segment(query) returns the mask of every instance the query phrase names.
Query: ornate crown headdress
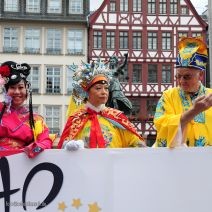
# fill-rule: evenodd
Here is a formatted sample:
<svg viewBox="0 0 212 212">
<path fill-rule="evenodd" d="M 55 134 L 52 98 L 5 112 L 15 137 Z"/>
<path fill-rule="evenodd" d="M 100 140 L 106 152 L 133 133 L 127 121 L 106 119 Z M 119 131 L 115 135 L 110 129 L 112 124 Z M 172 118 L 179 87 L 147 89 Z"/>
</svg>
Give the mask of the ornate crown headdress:
<svg viewBox="0 0 212 212">
<path fill-rule="evenodd" d="M 69 66 L 68 68 L 74 72 L 73 77 L 73 82 L 74 80 L 73 87 L 73 96 L 76 101 L 83 101 L 86 97 L 87 99 L 87 92 L 90 87 L 96 82 L 98 81 L 105 80 L 109 83 L 112 77 L 112 75 L 111 71 L 109 67 L 109 63 L 108 62 L 104 62 L 99 58 L 95 61 L 91 61 L 90 63 L 86 63 L 82 62 L 81 65 L 78 66 L 74 64 Z"/>
</svg>

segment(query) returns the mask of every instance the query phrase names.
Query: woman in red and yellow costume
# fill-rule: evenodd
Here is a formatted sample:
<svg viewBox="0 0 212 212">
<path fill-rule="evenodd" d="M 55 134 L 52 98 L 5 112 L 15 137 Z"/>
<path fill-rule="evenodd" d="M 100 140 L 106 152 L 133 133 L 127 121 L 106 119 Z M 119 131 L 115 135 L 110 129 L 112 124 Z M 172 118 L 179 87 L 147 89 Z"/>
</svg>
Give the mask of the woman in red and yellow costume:
<svg viewBox="0 0 212 212">
<path fill-rule="evenodd" d="M 99 59 L 91 64 L 82 63 L 80 67 L 72 66 L 75 72 L 73 78 L 76 83 L 74 85 L 73 100 L 80 96 L 82 101 L 86 99 L 85 105 L 70 115 L 68 119 L 60 139 L 58 147 L 70 150 L 75 150 L 79 148 L 113 148 L 136 147 L 142 147 L 146 146 L 144 140 L 141 135 L 139 135 L 134 126 L 122 112 L 116 109 L 110 108 L 105 106 L 109 95 L 109 84 L 111 77 L 111 73 L 109 67 Z"/>
<path fill-rule="evenodd" d="M 45 149 L 48 149 L 52 147 L 52 141 L 49 136 L 49 130 L 45 123 L 43 119 L 40 115 L 33 113 L 32 102 L 32 93 L 30 84 L 27 80 L 27 76 L 31 73 L 30 72 L 31 67 L 27 63 L 19 64 L 12 61 L 8 61 L 1 64 L 0 69 L 0 84 L 2 88 L 4 98 L 4 102 L 0 102 L 0 156 L 5 156 L 21 152 L 25 152 L 29 158 L 33 158 Z M 26 105 L 25 102 L 29 96 L 29 105 Z"/>
</svg>

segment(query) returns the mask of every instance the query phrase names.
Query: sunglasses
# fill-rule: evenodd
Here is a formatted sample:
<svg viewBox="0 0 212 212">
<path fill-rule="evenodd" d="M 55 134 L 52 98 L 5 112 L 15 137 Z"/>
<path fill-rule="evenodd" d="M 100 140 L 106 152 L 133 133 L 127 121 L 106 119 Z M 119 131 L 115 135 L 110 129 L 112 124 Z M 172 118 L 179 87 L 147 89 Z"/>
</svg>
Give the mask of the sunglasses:
<svg viewBox="0 0 212 212">
<path fill-rule="evenodd" d="M 175 77 L 178 81 L 179 80 L 182 78 L 185 80 L 191 80 L 193 76 L 192 74 L 187 74 L 183 75 L 179 74 L 176 74 Z"/>
</svg>

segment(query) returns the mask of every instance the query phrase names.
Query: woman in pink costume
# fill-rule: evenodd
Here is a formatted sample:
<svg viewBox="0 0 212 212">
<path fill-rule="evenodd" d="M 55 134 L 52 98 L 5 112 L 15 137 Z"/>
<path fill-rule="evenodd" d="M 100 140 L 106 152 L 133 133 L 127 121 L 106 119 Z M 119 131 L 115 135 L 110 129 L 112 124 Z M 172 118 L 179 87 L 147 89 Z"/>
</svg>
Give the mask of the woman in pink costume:
<svg viewBox="0 0 212 212">
<path fill-rule="evenodd" d="M 2 89 L 4 97 L 4 101 L 0 103 L 0 156 L 5 156 L 13 154 L 20 152 L 25 152 L 29 158 L 33 158 L 45 149 L 48 149 L 52 147 L 52 141 L 49 136 L 49 130 L 41 116 L 33 113 L 32 102 L 32 95 L 30 83 L 27 80 L 27 78 L 30 73 L 30 67 L 27 63 L 19 64 L 12 61 L 8 61 L 1 64 L 0 69 L 0 85 Z M 24 105 L 28 97 L 29 99 L 29 105 Z"/>
</svg>

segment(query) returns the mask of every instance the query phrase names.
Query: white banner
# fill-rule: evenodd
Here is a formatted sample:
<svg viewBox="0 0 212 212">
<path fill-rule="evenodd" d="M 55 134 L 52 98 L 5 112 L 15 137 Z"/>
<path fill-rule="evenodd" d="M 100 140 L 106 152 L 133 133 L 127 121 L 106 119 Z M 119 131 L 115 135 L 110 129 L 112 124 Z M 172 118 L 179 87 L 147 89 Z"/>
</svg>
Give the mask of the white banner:
<svg viewBox="0 0 212 212">
<path fill-rule="evenodd" d="M 25 154 L 14 155 L 0 159 L 0 170 L 1 174 L 0 187 L 0 212 L 23 212 L 28 211 L 32 212 L 36 211 L 43 212 L 150 212 L 212 212 L 212 206 L 211 200 L 212 192 L 212 185 L 211 181 L 212 177 L 212 148 L 181 148 L 172 150 L 164 148 L 133 148 L 129 149 L 86 149 L 75 152 L 67 152 L 64 150 L 47 150 L 34 159 L 28 159 Z"/>
</svg>

